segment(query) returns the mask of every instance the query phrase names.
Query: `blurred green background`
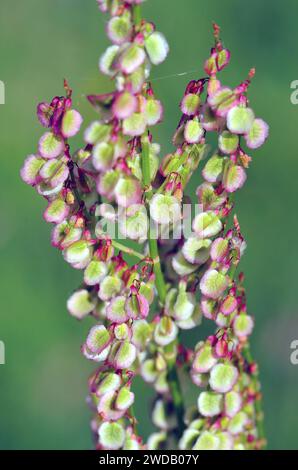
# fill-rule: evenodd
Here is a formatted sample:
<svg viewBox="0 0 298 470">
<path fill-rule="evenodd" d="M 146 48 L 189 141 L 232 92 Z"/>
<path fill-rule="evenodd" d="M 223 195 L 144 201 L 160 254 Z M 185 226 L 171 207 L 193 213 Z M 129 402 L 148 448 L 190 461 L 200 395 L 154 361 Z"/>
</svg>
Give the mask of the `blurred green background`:
<svg viewBox="0 0 298 470">
<path fill-rule="evenodd" d="M 19 170 L 26 155 L 35 151 L 38 139 L 42 131 L 35 117 L 36 103 L 62 93 L 62 78 L 67 77 L 74 89 L 75 104 L 89 121 L 94 115 L 83 94 L 108 91 L 112 85 L 99 76 L 97 63 L 108 42 L 104 35 L 105 18 L 98 10 L 96 0 L 1 0 L 0 33 L 1 66 L 0 79 L 6 84 L 6 104 L 0 107 L 1 165 L 0 205 L 1 297 L 0 338 L 6 345 L 6 365 L 0 365 L 0 449 L 86 449 L 92 446 L 89 431 L 89 412 L 85 403 L 87 377 L 92 367 L 80 354 L 79 347 L 89 326 L 88 322 L 80 323 L 68 316 L 65 306 L 66 298 L 80 281 L 81 273 L 71 269 L 49 242 L 50 228 L 41 216 L 45 203 L 19 179 Z M 298 384 L 298 367 L 290 364 L 290 342 L 298 338 L 297 271 L 297 233 L 298 107 L 290 103 L 290 83 L 298 77 L 298 70 L 295 49 L 298 42 L 298 0 L 245 1 L 233 0 L 148 0 L 143 8 L 145 17 L 156 22 L 158 28 L 165 33 L 172 48 L 168 61 L 153 71 L 153 84 L 157 95 L 163 100 L 165 107 L 165 121 L 155 135 L 161 141 L 163 153 L 171 149 L 170 140 L 179 116 L 178 104 L 188 80 L 202 76 L 202 62 L 207 57 L 212 40 L 210 22 L 215 21 L 222 26 L 225 45 L 232 50 L 232 64 L 224 76 L 226 82 L 235 85 L 245 78 L 250 67 L 255 66 L 257 73 L 250 90 L 251 103 L 257 114 L 270 123 L 271 138 L 262 149 L 255 152 L 247 184 L 238 197 L 239 219 L 248 243 L 248 249 L 242 263 L 246 276 L 250 312 L 256 317 L 256 326 L 252 341 L 254 354 L 260 365 L 264 396 L 266 430 L 270 449 L 298 449 L 298 417 L 296 411 Z M 145 434 L 149 432 L 148 417 L 143 415 L 151 396 L 148 387 L 137 383 L 143 401 L 137 408 L 142 417 L 140 427 Z M 192 190 L 199 184 L 200 174 L 192 182 Z M 194 71 L 182 77 L 177 74 Z M 198 340 L 202 333 L 196 332 Z"/>
</svg>

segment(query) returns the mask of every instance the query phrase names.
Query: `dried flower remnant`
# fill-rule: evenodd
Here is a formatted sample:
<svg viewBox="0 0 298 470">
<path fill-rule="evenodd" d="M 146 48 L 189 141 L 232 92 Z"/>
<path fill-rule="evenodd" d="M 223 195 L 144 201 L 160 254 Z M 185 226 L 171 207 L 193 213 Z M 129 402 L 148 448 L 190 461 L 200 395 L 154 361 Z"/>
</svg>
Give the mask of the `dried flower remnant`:
<svg viewBox="0 0 298 470">
<path fill-rule="evenodd" d="M 67 302 L 68 313 L 80 320 L 91 315 L 95 320 L 81 348 L 84 357 L 99 364 L 89 380 L 89 402 L 94 414 L 91 425 L 97 449 L 128 450 L 169 448 L 192 449 L 257 449 L 264 445 L 257 367 L 249 353 L 248 337 L 252 332 L 255 320 L 248 314 L 242 274 L 236 277 L 236 269 L 246 246 L 236 215 L 232 224 L 228 221 L 234 207 L 232 197 L 246 182 L 246 170 L 251 159 L 242 145 L 252 150 L 262 145 L 268 136 L 268 125 L 256 116 L 248 103 L 247 92 L 254 70 L 235 90 L 222 85 L 216 75 L 230 62 L 230 52 L 221 44 L 219 28 L 214 26 L 215 44 L 204 66 L 207 77 L 189 82 L 180 106 L 182 115 L 173 138 L 175 151 L 159 161 L 160 146 L 153 140 L 152 129 L 163 119 L 163 108 L 149 82 L 150 69 L 164 61 L 169 51 L 167 41 L 151 22 L 141 19 L 141 0 L 98 0 L 99 9 L 110 15 L 106 29 L 111 44 L 99 59 L 99 70 L 114 81 L 114 92 L 87 96 L 98 117 L 84 129 L 84 145 L 73 153 L 69 142 L 81 129 L 82 117 L 72 106 L 72 91 L 65 80 L 65 96 L 38 104 L 37 116 L 45 131 L 38 143 L 37 153 L 27 158 L 21 171 L 21 178 L 47 200 L 44 219 L 54 225 L 51 240 L 72 267 L 82 271 L 82 285 L 72 293 Z M 203 181 L 196 193 L 202 211 L 193 218 L 191 237 L 165 240 L 164 233 L 178 230 L 183 222 L 181 207 L 185 200 L 184 190 L 189 180 L 209 151 L 208 132 L 218 133 L 218 148 L 205 163 L 202 171 Z M 138 432 L 133 406 L 136 398 L 132 385 L 137 374 L 154 387 L 156 394 L 152 410 L 152 420 L 157 429 L 145 443 Z M 178 332 L 198 327 L 204 317 L 214 322 L 215 332 L 192 351 L 184 348 Z M 195 410 L 186 408 L 181 380 L 186 374 L 200 389 Z M 121 234 L 140 245 L 139 252 L 119 242 L 102 229 L 106 219 L 117 223 Z"/>
</svg>

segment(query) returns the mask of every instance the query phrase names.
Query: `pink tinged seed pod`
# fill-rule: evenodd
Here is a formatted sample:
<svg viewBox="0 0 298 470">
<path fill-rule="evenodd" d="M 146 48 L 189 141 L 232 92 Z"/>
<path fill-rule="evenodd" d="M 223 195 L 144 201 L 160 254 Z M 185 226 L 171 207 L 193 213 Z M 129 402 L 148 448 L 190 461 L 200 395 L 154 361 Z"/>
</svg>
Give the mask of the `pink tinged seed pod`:
<svg viewBox="0 0 298 470">
<path fill-rule="evenodd" d="M 223 339 L 220 339 L 216 344 L 214 350 L 216 357 L 221 358 L 227 358 L 229 355 L 229 347 L 227 341 Z"/>
<path fill-rule="evenodd" d="M 229 251 L 229 244 L 228 240 L 221 237 L 220 237 L 213 241 L 210 252 L 211 259 L 216 262 L 221 263 L 223 262 L 227 255 Z"/>
<path fill-rule="evenodd" d="M 111 364 L 116 369 L 127 369 L 131 367 L 136 358 L 137 354 L 137 350 L 134 345 L 127 341 L 116 341 L 113 345 L 109 354 L 108 359 Z"/>
<path fill-rule="evenodd" d="M 103 196 L 107 198 L 108 200 L 112 200 L 114 197 L 114 190 L 117 183 L 119 179 L 119 172 L 116 170 L 109 170 L 104 173 L 100 175 L 97 181 L 96 188 L 98 193 Z"/>
<path fill-rule="evenodd" d="M 99 284 L 106 276 L 108 272 L 108 267 L 106 262 L 100 261 L 97 259 L 93 259 L 88 265 L 85 270 L 84 273 L 84 281 L 86 285 L 93 286 Z"/>
<path fill-rule="evenodd" d="M 214 95 L 221 87 L 221 82 L 214 76 L 212 77 L 210 77 L 210 78 L 207 85 L 207 93 L 210 97 Z"/>
<path fill-rule="evenodd" d="M 126 176 L 128 177 L 122 176 L 118 181 L 114 189 L 114 193 L 117 204 L 122 207 L 128 207 L 134 204 L 140 204 L 142 197 L 142 190 L 139 181 L 133 177 Z"/>
<path fill-rule="evenodd" d="M 156 223 L 161 224 L 166 224 L 178 222 L 181 218 L 181 205 L 176 197 L 169 194 L 155 194 L 150 202 L 150 214 L 152 218 Z"/>
<path fill-rule="evenodd" d="M 104 142 L 100 142 L 94 146 L 92 152 L 92 163 L 94 167 L 97 171 L 105 171 L 111 168 L 113 164 L 114 158 L 114 147 L 112 144 Z"/>
<path fill-rule="evenodd" d="M 110 345 L 112 338 L 110 332 L 106 329 L 104 325 L 94 325 L 90 330 L 87 337 L 86 341 L 86 345 L 90 352 L 94 353 L 99 354 Z"/>
<path fill-rule="evenodd" d="M 145 133 L 147 123 L 145 114 L 143 113 L 134 113 L 129 117 L 123 120 L 123 134 L 128 136 L 135 137 L 140 136 Z"/>
<path fill-rule="evenodd" d="M 92 256 L 92 249 L 89 242 L 83 239 L 72 244 L 64 250 L 63 255 L 65 260 L 69 263 L 76 269 L 85 269 L 91 260 Z"/>
<path fill-rule="evenodd" d="M 103 422 L 100 426 L 98 430 L 98 437 L 99 437 L 98 441 L 101 449 L 113 450 L 117 450 L 122 448 L 124 444 L 126 437 L 125 431 L 122 425 L 116 422 Z"/>
<path fill-rule="evenodd" d="M 221 296 L 228 286 L 228 280 L 227 276 L 214 269 L 208 269 L 200 281 L 200 287 L 202 294 L 209 298 L 216 300 Z"/>
<path fill-rule="evenodd" d="M 220 414 L 223 408 L 223 397 L 221 394 L 217 394 L 209 391 L 204 392 L 206 391 L 200 393 L 198 400 L 198 409 L 201 415 L 205 416 L 206 417 L 212 417 L 216 416 Z M 200 435 L 203 436 L 203 434 Z"/>
<path fill-rule="evenodd" d="M 51 240 L 53 246 L 62 249 L 66 248 L 75 242 L 81 239 L 83 231 L 81 228 L 77 228 L 70 224 L 68 221 L 64 220 L 63 222 L 55 226 L 52 231 Z"/>
<path fill-rule="evenodd" d="M 197 114 L 199 109 L 200 103 L 200 96 L 196 94 L 192 93 L 189 93 L 184 96 L 180 106 L 181 110 L 185 115 L 189 116 L 193 116 Z"/>
<path fill-rule="evenodd" d="M 211 55 L 205 62 L 204 67 L 204 71 L 205 71 L 207 75 L 213 76 L 215 75 L 217 71 L 216 58 L 216 51 L 213 50 L 213 51 Z"/>
<path fill-rule="evenodd" d="M 217 305 L 216 301 L 206 297 L 202 297 L 200 305 L 201 305 L 201 309 L 203 314 L 205 318 L 212 320 L 216 314 L 217 312 Z"/>
<path fill-rule="evenodd" d="M 139 318 L 145 319 L 148 316 L 149 312 L 149 304 L 147 299 L 142 295 L 138 293 L 135 293 L 130 296 L 126 301 L 126 309 L 130 318 L 135 320 Z"/>
<path fill-rule="evenodd" d="M 137 98 L 132 94 L 128 92 L 125 92 L 118 94 L 113 104 L 112 108 L 114 116 L 119 119 L 124 119 L 129 118 L 132 114 L 136 112 L 138 103 Z"/>
<path fill-rule="evenodd" d="M 129 14 L 125 13 L 121 16 L 115 16 L 110 19 L 107 26 L 107 34 L 110 40 L 115 44 L 120 45 L 126 42 L 129 42 L 131 37 L 132 31 L 132 26 L 130 20 Z"/>
<path fill-rule="evenodd" d="M 209 132 L 212 131 L 217 131 L 221 128 L 223 127 L 224 122 L 224 118 L 221 118 L 217 117 L 210 107 L 211 106 L 204 105 L 200 118 L 203 129 Z"/>
<path fill-rule="evenodd" d="M 237 306 L 237 300 L 234 296 L 230 295 L 228 295 L 223 301 L 220 306 L 220 311 L 225 315 L 229 315 L 236 310 Z"/>
<path fill-rule="evenodd" d="M 127 323 L 121 323 L 113 325 L 114 328 L 113 331 L 115 338 L 120 341 L 124 341 L 126 340 L 130 341 L 132 337 L 132 331 L 130 327 L 129 327 Z"/>
<path fill-rule="evenodd" d="M 98 378 L 96 375 L 90 379 L 89 386 L 91 392 L 96 394 L 97 397 L 101 397 L 107 393 L 111 393 L 119 389 L 121 385 L 121 380 L 120 375 L 113 372 L 101 372 Z"/>
<path fill-rule="evenodd" d="M 115 72 L 113 64 L 117 60 L 117 56 L 120 49 L 118 45 L 113 45 L 109 47 L 108 47 L 106 51 L 104 53 L 100 58 L 99 64 L 99 68 L 102 73 L 109 76 L 114 76 Z"/>
<path fill-rule="evenodd" d="M 227 192 L 222 192 L 219 196 L 212 185 L 205 182 L 198 187 L 196 193 L 197 194 L 199 203 L 201 204 L 204 211 L 213 210 L 217 209 L 223 205 L 227 198 Z"/>
<path fill-rule="evenodd" d="M 57 224 L 61 223 L 64 219 L 66 219 L 69 213 L 69 207 L 65 202 L 64 200 L 60 199 L 54 199 L 54 200 L 50 202 L 46 209 L 44 213 L 44 219 L 48 222 Z"/>
<path fill-rule="evenodd" d="M 202 172 L 202 175 L 205 180 L 210 183 L 214 183 L 220 180 L 223 174 L 224 166 L 225 162 L 225 158 L 219 155 L 213 155 L 208 161 L 205 166 Z"/>
<path fill-rule="evenodd" d="M 233 133 L 238 134 L 245 134 L 249 133 L 252 127 L 255 117 L 252 109 L 241 106 L 236 106 L 229 110 L 227 117 L 227 126 L 229 130 Z"/>
<path fill-rule="evenodd" d="M 51 119 L 53 113 L 53 109 L 49 103 L 43 102 L 41 103 L 39 103 L 37 107 L 37 116 L 39 121 L 43 127 L 50 127 Z"/>
<path fill-rule="evenodd" d="M 218 142 L 219 149 L 220 149 L 222 153 L 230 155 L 235 153 L 237 151 L 239 144 L 239 139 L 238 135 L 237 135 L 225 130 L 219 135 Z"/>
<path fill-rule="evenodd" d="M 51 198 L 56 196 L 57 195 L 62 191 L 63 187 L 63 183 L 62 183 L 55 187 L 52 187 L 50 184 L 41 182 L 43 183 L 38 184 L 36 187 L 38 194 L 39 194 L 47 198 Z"/>
<path fill-rule="evenodd" d="M 224 409 L 225 415 L 229 417 L 229 418 L 233 418 L 240 411 L 242 407 L 242 399 L 241 394 L 235 391 L 231 391 L 226 394 L 225 393 L 224 402 Z"/>
<path fill-rule="evenodd" d="M 225 176 L 223 180 L 223 185 L 226 191 L 230 193 L 232 193 L 241 188 L 244 184 L 246 180 L 246 173 L 242 166 L 236 165 L 230 165 L 230 166 L 226 172 Z"/>
<path fill-rule="evenodd" d="M 198 264 L 205 264 L 209 257 L 210 251 L 211 240 L 206 239 L 202 239 L 195 237 L 189 237 L 185 242 L 182 249 L 182 252 L 185 258 L 189 263 Z"/>
<path fill-rule="evenodd" d="M 176 338 L 178 334 L 178 329 L 176 324 L 171 318 L 167 316 L 163 316 L 160 320 L 156 325 L 154 333 L 154 339 L 156 343 L 160 346 L 166 346 L 173 342 Z"/>
<path fill-rule="evenodd" d="M 110 350 L 110 346 L 109 346 L 100 353 L 94 353 L 89 350 L 86 345 L 87 344 L 84 344 L 81 349 L 82 353 L 86 358 L 87 359 L 96 362 L 102 362 L 106 360 L 108 356 Z"/>
<path fill-rule="evenodd" d="M 244 136 L 246 143 L 249 148 L 254 149 L 258 148 L 263 145 L 267 138 L 268 138 L 269 132 L 269 127 L 267 123 L 261 119 L 257 118 L 253 122 L 252 126 L 249 132 Z"/>
<path fill-rule="evenodd" d="M 163 34 L 155 31 L 145 40 L 145 48 L 147 53 L 149 57 L 150 62 L 154 65 L 158 65 L 163 62 L 166 58 L 169 52 L 169 46 Z"/>
<path fill-rule="evenodd" d="M 193 226 L 192 227 L 197 236 L 202 239 L 209 238 L 216 235 L 220 232 L 222 228 L 222 224 L 220 220 L 216 214 L 212 211 L 207 211 L 201 213 L 196 216 L 193 222 Z"/>
<path fill-rule="evenodd" d="M 132 405 L 134 403 L 134 399 L 135 395 L 130 391 L 130 387 L 128 386 L 123 386 L 118 392 L 116 396 L 115 405 L 116 409 L 120 411 L 126 412 Z"/>
<path fill-rule="evenodd" d="M 230 88 L 226 87 L 221 87 L 223 88 L 218 89 L 215 93 L 208 97 L 208 103 L 214 111 L 218 117 L 226 117 L 230 109 L 234 107 L 238 102 L 238 98 Z"/>
<path fill-rule="evenodd" d="M 203 344 L 196 353 L 193 361 L 192 370 L 196 373 L 206 373 L 210 371 L 213 366 L 217 363 L 217 359 L 213 352 L 211 344 L 209 342 L 205 342 L 207 343 Z"/>
<path fill-rule="evenodd" d="M 229 325 L 229 320 L 228 316 L 223 315 L 221 312 L 219 312 L 216 317 L 215 321 L 216 325 L 217 325 L 221 328 L 228 327 Z"/>
<path fill-rule="evenodd" d="M 79 131 L 81 127 L 83 120 L 83 119 L 79 112 L 75 110 L 67 110 L 64 115 L 62 120 L 61 131 L 62 134 L 64 138 L 69 138 L 75 136 Z"/>
<path fill-rule="evenodd" d="M 152 337 L 152 325 L 146 322 L 148 321 L 141 319 L 140 319 L 133 321 L 131 330 L 132 332 L 131 342 L 134 344 L 139 351 L 144 351 L 146 348 Z"/>
<path fill-rule="evenodd" d="M 246 337 L 250 335 L 252 332 L 254 325 L 254 323 L 253 318 L 245 313 L 241 313 L 237 316 L 236 316 L 233 322 L 233 329 L 234 333 L 237 337 L 241 339 Z"/>
<path fill-rule="evenodd" d="M 216 364 L 211 370 L 210 374 L 209 383 L 212 389 L 216 392 L 222 393 L 226 393 L 230 391 L 234 386 L 237 381 L 239 375 L 238 371 L 236 367 L 228 363 L 222 364 Z"/>
<path fill-rule="evenodd" d="M 53 188 L 55 188 L 63 183 L 68 178 L 69 174 L 69 169 L 66 163 L 61 159 L 56 159 L 52 158 L 54 159 L 47 160 L 44 164 L 40 170 L 39 175 L 41 178 Z"/>
<path fill-rule="evenodd" d="M 101 281 L 100 286 L 98 293 L 98 297 L 103 301 L 108 301 L 112 299 L 114 297 L 119 294 L 123 286 L 122 280 L 118 277 L 115 275 L 110 275 L 108 276 L 107 276 Z"/>
<path fill-rule="evenodd" d="M 131 44 L 122 52 L 117 62 L 117 65 L 123 73 L 129 75 L 135 71 L 144 63 L 146 56 L 144 49 L 136 44 Z"/>
<path fill-rule="evenodd" d="M 230 51 L 227 49 L 222 49 L 221 51 L 217 52 L 216 59 L 215 58 L 216 62 L 217 70 L 220 71 L 222 70 L 229 64 L 231 55 Z"/>
<path fill-rule="evenodd" d="M 204 134 L 204 130 L 201 124 L 198 120 L 199 119 L 192 119 L 194 120 L 189 120 L 186 125 L 184 131 L 184 137 L 187 143 L 192 144 L 199 143 Z"/>
<path fill-rule="evenodd" d="M 39 153 L 43 158 L 50 159 L 55 158 L 61 155 L 64 150 L 65 145 L 64 144 L 63 140 L 56 136 L 51 132 L 47 132 L 40 138 L 38 148 Z"/>
<path fill-rule="evenodd" d="M 118 296 L 111 300 L 106 309 L 106 315 L 107 319 L 114 323 L 120 324 L 125 322 L 129 319 L 129 315 L 126 309 L 126 297 L 124 296 Z"/>
<path fill-rule="evenodd" d="M 67 302 L 67 308 L 70 314 L 76 318 L 80 320 L 89 314 L 94 310 L 96 303 L 90 296 L 89 292 L 85 289 L 81 289 L 73 293 L 70 297 Z"/>
<path fill-rule="evenodd" d="M 158 123 L 162 121 L 163 115 L 163 108 L 161 102 L 158 100 L 152 99 L 148 99 L 145 104 L 144 109 L 145 116 L 147 125 L 150 126 L 156 125 Z"/>
<path fill-rule="evenodd" d="M 122 418 L 125 413 L 126 410 L 122 411 L 123 410 L 116 409 L 116 403 L 117 393 L 111 393 L 113 394 L 108 393 L 102 396 L 99 401 L 98 404 L 97 409 L 98 413 L 102 416 L 104 420 L 109 421 L 117 421 Z"/>
<path fill-rule="evenodd" d="M 39 157 L 34 155 L 29 155 L 26 159 L 20 173 L 21 177 L 25 183 L 29 184 L 30 185 L 34 185 L 38 184 L 41 180 L 39 173 L 41 169 L 45 162 L 42 158 Z"/>
</svg>

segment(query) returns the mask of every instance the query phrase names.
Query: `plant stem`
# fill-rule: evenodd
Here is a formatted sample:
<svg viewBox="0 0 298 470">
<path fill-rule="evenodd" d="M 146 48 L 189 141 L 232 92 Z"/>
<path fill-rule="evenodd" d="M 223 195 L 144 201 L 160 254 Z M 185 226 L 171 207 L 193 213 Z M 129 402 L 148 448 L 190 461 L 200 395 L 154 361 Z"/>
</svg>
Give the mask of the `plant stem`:
<svg viewBox="0 0 298 470">
<path fill-rule="evenodd" d="M 150 210 L 148 207 L 149 223 L 148 238 L 149 248 L 149 252 L 154 264 L 154 272 L 156 280 L 156 286 L 160 301 L 164 306 L 166 295 L 166 286 L 163 275 L 161 267 L 158 249 L 156 230 L 155 226 L 151 227 Z M 150 161 L 149 154 L 149 143 L 147 137 L 142 138 L 142 162 L 143 184 L 145 189 L 150 187 L 151 183 Z M 152 190 L 148 190 L 146 193 L 146 198 L 147 202 L 151 200 L 152 194 Z"/>
<path fill-rule="evenodd" d="M 144 255 L 141 253 L 137 252 L 137 251 L 126 246 L 122 244 L 117 241 L 113 240 L 112 243 L 113 246 L 117 249 L 130 255 L 142 260 L 143 258 L 144 260 Z"/>
<path fill-rule="evenodd" d="M 169 367 L 167 379 L 169 387 L 175 410 L 177 421 L 177 425 L 176 434 L 179 441 L 185 428 L 184 417 L 185 412 L 184 408 L 183 397 L 179 379 L 177 372 L 177 368 L 175 362 Z"/>
<path fill-rule="evenodd" d="M 133 10 L 133 20 L 136 27 L 138 27 L 140 24 L 142 20 L 141 10 L 141 6 L 139 5 L 134 5 Z"/>
<path fill-rule="evenodd" d="M 173 360 L 169 365 L 167 378 L 176 415 L 177 421 L 177 427 L 176 432 L 177 438 L 180 438 L 185 427 L 184 422 L 184 410 L 183 397 L 178 375 L 177 373 L 176 360 Z M 160 261 L 155 227 L 152 229 L 150 222 L 150 208 L 148 208 L 149 220 L 148 240 L 150 257 L 151 257 L 154 263 L 154 271 L 157 291 L 161 304 L 164 305 L 166 297 L 166 285 L 161 267 Z M 150 190 L 151 180 L 149 147 L 148 137 L 142 137 L 142 163 L 143 185 L 146 191 L 146 201 L 149 202 L 153 194 L 152 188 Z"/>
</svg>

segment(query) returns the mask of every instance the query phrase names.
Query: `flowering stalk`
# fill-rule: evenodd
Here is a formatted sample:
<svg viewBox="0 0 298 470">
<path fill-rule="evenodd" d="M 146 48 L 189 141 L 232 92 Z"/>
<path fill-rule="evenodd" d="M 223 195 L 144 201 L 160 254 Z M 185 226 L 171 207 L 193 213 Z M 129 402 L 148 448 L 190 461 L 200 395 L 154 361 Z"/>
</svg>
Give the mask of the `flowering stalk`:
<svg viewBox="0 0 298 470">
<path fill-rule="evenodd" d="M 72 91 L 65 81 L 65 97 L 58 96 L 37 106 L 38 119 L 46 131 L 40 139 L 37 154 L 28 156 L 21 171 L 21 177 L 48 201 L 43 218 L 53 224 L 52 244 L 62 251 L 64 259 L 76 269 L 83 270 L 83 283 L 68 299 L 67 306 L 71 315 L 80 320 L 89 315 L 96 319 L 81 349 L 85 357 L 99 365 L 89 380 L 89 403 L 95 414 L 91 424 L 97 449 L 179 448 L 184 449 L 262 448 L 264 441 L 257 367 L 251 357 L 247 338 L 253 329 L 253 318 L 248 315 L 242 274 L 235 275 L 245 244 L 236 215 L 231 226 L 228 215 L 233 214 L 232 194 L 243 186 L 250 158 L 243 149 L 242 142 L 249 148 L 258 148 L 267 138 L 268 126 L 248 107 L 247 90 L 254 71 L 235 90 L 222 86 L 216 74 L 230 62 L 230 52 L 223 48 L 215 25 L 215 45 L 204 67 L 207 76 L 188 85 L 181 104 L 182 116 L 174 136 L 175 152 L 159 160 L 160 146 L 153 141 L 152 128 L 162 120 L 163 110 L 148 80 L 151 66 L 160 64 L 168 55 L 167 41 L 153 24 L 142 19 L 140 5 L 143 0 L 97 0 L 101 11 L 110 13 L 106 31 L 112 43 L 100 59 L 100 71 L 114 80 L 115 90 L 103 95 L 91 95 L 87 98 L 99 116 L 85 129 L 83 146 L 73 153 L 69 140 L 78 133 L 83 121 L 80 113 L 72 108 Z M 134 378 L 139 374 L 157 390 L 151 418 L 159 430 L 151 435 L 146 445 L 138 434 L 133 408 L 135 396 L 132 390 Z M 203 180 L 197 191 L 200 208 L 192 223 L 193 232 L 188 236 L 182 234 L 186 216 L 180 213 L 186 199 L 184 191 L 190 178 L 209 151 L 207 140 L 209 131 L 218 133 L 218 149 L 204 165 Z M 197 345 L 194 351 L 187 350 L 179 340 L 179 331 L 195 328 L 202 320 L 202 315 L 215 323 L 215 333 Z M 187 373 L 195 384 L 207 389 L 199 392 L 198 406 L 195 410 L 187 409 L 181 379 Z M 118 241 L 108 229 L 117 226 L 120 235 L 142 245 L 137 250 Z M 128 254 L 133 261 L 129 263 L 123 256 Z"/>
<path fill-rule="evenodd" d="M 244 138 L 247 147 L 253 149 L 262 145 L 268 135 L 268 125 L 260 119 L 256 119 L 248 103 L 247 90 L 255 70 L 250 71 L 248 79 L 233 90 L 223 86 L 217 78 L 217 73 L 229 63 L 230 53 L 223 47 L 219 37 L 219 28 L 214 24 L 215 45 L 205 65 L 205 71 L 210 78 L 189 84 L 181 106 L 184 116 L 177 130 L 175 138 L 180 140 L 179 151 L 183 154 L 185 142 L 204 145 L 209 131 L 218 132 L 218 149 L 206 163 L 202 173 L 204 181 L 197 190 L 201 211 L 193 221 L 194 235 L 186 240 L 176 258 L 176 269 L 181 276 L 187 275 L 190 289 L 192 283 L 199 286 L 201 311 L 205 317 L 215 322 L 216 332 L 205 341 L 198 343 L 192 356 L 191 375 L 194 384 L 207 390 L 198 393 L 198 412 L 189 412 L 187 429 L 180 440 L 180 449 L 256 449 L 264 447 L 260 390 L 256 366 L 249 352 L 248 338 L 253 328 L 253 318 L 247 314 L 246 296 L 243 286 L 244 274 L 236 275 L 236 270 L 246 246 L 236 214 L 230 228 L 228 218 L 233 210 L 232 195 L 243 186 L 246 179 L 246 169 L 251 159 L 242 148 L 240 138 Z M 208 85 L 204 104 L 200 105 L 204 81 Z M 196 265 L 200 268 L 197 274 Z"/>
</svg>

